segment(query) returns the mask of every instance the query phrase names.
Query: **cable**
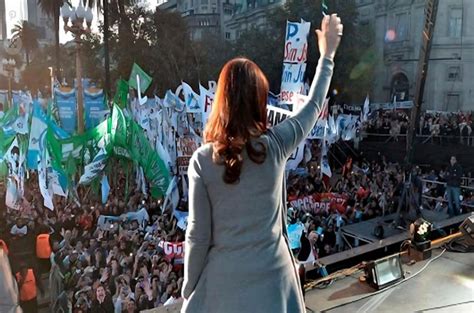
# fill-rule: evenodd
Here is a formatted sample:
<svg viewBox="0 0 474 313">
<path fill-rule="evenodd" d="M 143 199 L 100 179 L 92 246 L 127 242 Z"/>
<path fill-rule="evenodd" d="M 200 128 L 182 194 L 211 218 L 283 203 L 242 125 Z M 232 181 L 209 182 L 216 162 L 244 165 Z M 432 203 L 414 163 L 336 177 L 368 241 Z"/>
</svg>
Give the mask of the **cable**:
<svg viewBox="0 0 474 313">
<path fill-rule="evenodd" d="M 458 238 L 455 238 L 442 246 L 445 249 L 450 252 L 465 253 L 467 253 L 474 252 L 474 247 L 469 245 L 463 242 L 466 240 L 462 237 Z"/>
<path fill-rule="evenodd" d="M 344 303 L 337 305 L 327 309 L 321 311 L 321 313 L 326 312 L 327 312 L 336 308 L 342 307 L 352 303 L 358 302 L 359 301 L 376 295 L 386 291 L 403 283 L 409 280 L 418 275 L 423 271 L 434 261 L 441 257 L 447 250 L 443 248 L 443 251 L 437 256 L 427 262 L 421 269 L 411 276 L 400 281 L 386 288 L 372 293 L 357 299 Z"/>
</svg>

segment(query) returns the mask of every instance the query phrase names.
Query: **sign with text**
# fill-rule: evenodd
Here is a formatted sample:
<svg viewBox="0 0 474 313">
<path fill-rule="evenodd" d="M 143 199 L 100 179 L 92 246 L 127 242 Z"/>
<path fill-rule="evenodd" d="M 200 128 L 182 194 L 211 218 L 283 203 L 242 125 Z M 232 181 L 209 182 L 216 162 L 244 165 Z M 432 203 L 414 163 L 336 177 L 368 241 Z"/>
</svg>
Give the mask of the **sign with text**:
<svg viewBox="0 0 474 313">
<path fill-rule="evenodd" d="M 305 89 L 304 82 L 304 78 L 306 67 L 308 43 L 307 40 L 311 24 L 302 20 L 301 23 L 291 22 L 287 21 L 284 52 L 283 69 L 281 83 L 280 100 L 280 104 L 292 104 L 297 94 L 304 94 Z"/>
</svg>

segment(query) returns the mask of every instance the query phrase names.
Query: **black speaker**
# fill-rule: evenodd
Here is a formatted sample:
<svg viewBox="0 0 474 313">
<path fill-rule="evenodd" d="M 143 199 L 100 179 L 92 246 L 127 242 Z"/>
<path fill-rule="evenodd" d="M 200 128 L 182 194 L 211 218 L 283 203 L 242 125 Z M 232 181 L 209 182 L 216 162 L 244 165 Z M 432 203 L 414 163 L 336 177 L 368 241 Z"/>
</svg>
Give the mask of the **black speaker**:
<svg viewBox="0 0 474 313">
<path fill-rule="evenodd" d="M 401 264 L 400 254 L 395 254 L 367 263 L 365 268 L 366 282 L 374 288 L 378 290 L 389 286 L 405 278 L 404 276 Z"/>
<path fill-rule="evenodd" d="M 459 228 L 463 235 L 464 242 L 469 246 L 474 246 L 474 215 L 471 215 L 461 224 Z"/>
</svg>

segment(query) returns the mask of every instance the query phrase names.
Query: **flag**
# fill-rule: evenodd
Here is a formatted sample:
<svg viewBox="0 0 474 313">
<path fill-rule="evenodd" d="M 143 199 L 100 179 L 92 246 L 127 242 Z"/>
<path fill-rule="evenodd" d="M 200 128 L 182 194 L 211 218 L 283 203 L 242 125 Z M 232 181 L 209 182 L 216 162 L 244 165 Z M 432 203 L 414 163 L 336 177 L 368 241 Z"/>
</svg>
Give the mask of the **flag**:
<svg viewBox="0 0 474 313">
<path fill-rule="evenodd" d="M 20 198 L 18 192 L 18 190 L 16 184 L 13 180 L 9 178 L 7 182 L 7 188 L 5 198 L 5 203 L 7 207 L 16 210 L 20 210 L 21 206 L 19 202 Z"/>
<path fill-rule="evenodd" d="M 30 169 L 37 169 L 39 156 L 40 146 L 40 138 L 46 133 L 47 129 L 47 122 L 43 112 L 40 105 L 38 101 L 35 101 L 33 107 L 33 113 L 32 117 L 30 135 L 27 156 L 27 167 Z"/>
<path fill-rule="evenodd" d="M 368 93 L 364 102 L 362 114 L 363 114 L 362 118 L 362 122 L 366 122 L 368 121 L 368 117 L 370 109 L 369 104 L 369 96 Z"/>
<path fill-rule="evenodd" d="M 200 99 L 202 110 L 202 114 L 203 130 L 205 126 L 212 110 L 212 105 L 214 100 L 214 96 L 215 96 L 212 92 L 200 85 Z"/>
<path fill-rule="evenodd" d="M 107 175 L 104 174 L 101 180 L 101 196 L 102 204 L 104 204 L 107 202 L 110 191 L 110 186 L 109 184 Z"/>
<path fill-rule="evenodd" d="M 202 108 L 203 102 L 199 100 L 201 100 L 199 95 L 193 91 L 191 86 L 184 82 L 182 82 L 182 91 L 184 95 L 186 111 L 188 113 L 200 113 L 202 112 Z M 199 84 L 200 90 L 201 93 L 202 88 L 205 88 L 200 85 Z"/>
<path fill-rule="evenodd" d="M 166 196 L 162 207 L 162 212 L 167 209 L 168 206 L 171 206 L 171 211 L 174 212 L 177 207 L 179 203 L 179 193 L 177 181 L 177 176 L 174 176 L 169 185 L 166 192 Z"/>
<path fill-rule="evenodd" d="M 326 3 L 326 0 L 322 0 L 322 14 L 323 16 L 327 16 L 328 14 L 328 7 Z"/>
<path fill-rule="evenodd" d="M 148 89 L 151 84 L 152 80 L 152 77 L 147 74 L 140 66 L 135 63 L 134 62 L 130 75 L 128 83 L 129 86 L 144 93 Z M 137 81 L 137 76 L 139 77 L 140 85 L 138 88 Z"/>
<path fill-rule="evenodd" d="M 116 91 L 113 102 L 120 107 L 122 109 L 127 107 L 127 102 L 129 90 L 129 86 L 126 80 L 121 79 L 117 81 L 116 90 Z"/>
<path fill-rule="evenodd" d="M 327 155 L 328 149 L 327 145 L 325 140 L 322 141 L 321 158 L 321 165 L 320 163 L 321 170 L 321 174 L 331 177 L 332 176 L 332 172 L 329 164 Z"/>
<path fill-rule="evenodd" d="M 47 149 L 44 149 L 44 151 L 42 151 L 42 154 L 38 156 L 38 163 L 37 167 L 38 171 L 38 181 L 40 189 L 40 191 L 43 197 L 44 201 L 44 206 L 45 206 L 51 210 L 54 210 L 54 207 L 52 199 L 52 194 L 48 187 L 47 176 L 47 164 L 46 160 L 48 156 L 47 155 Z"/>
<path fill-rule="evenodd" d="M 59 110 L 56 101 L 50 100 L 48 102 L 48 109 L 47 116 L 59 126 L 61 125 L 60 122 Z"/>
<path fill-rule="evenodd" d="M 81 177 L 79 181 L 79 184 L 90 184 L 94 178 L 98 177 L 98 176 L 103 170 L 105 168 L 108 157 L 105 148 L 102 148 L 97 154 L 94 158 L 91 163 L 87 164 L 84 168 L 84 173 Z"/>
</svg>

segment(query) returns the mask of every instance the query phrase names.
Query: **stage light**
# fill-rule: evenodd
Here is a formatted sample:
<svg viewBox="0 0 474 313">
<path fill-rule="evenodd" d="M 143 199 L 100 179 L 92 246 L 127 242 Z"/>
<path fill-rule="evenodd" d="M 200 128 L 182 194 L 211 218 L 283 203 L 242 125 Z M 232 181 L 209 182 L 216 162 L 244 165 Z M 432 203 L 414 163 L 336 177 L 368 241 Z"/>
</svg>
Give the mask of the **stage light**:
<svg viewBox="0 0 474 313">
<path fill-rule="evenodd" d="M 365 268 L 366 280 L 369 284 L 371 286 L 378 290 L 382 289 L 391 285 L 405 278 L 404 276 L 401 264 L 400 254 L 396 254 L 389 256 L 385 257 L 378 260 L 367 263 Z"/>
</svg>

